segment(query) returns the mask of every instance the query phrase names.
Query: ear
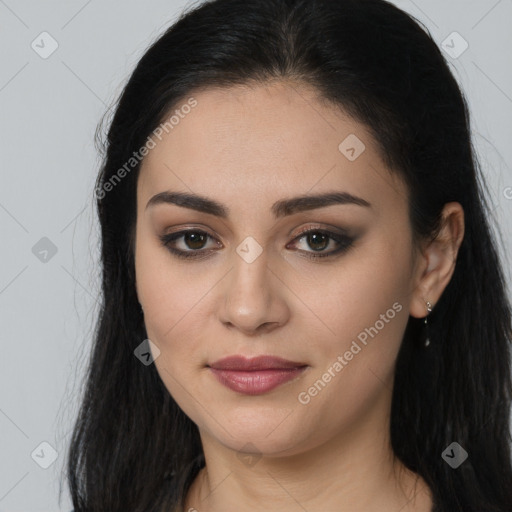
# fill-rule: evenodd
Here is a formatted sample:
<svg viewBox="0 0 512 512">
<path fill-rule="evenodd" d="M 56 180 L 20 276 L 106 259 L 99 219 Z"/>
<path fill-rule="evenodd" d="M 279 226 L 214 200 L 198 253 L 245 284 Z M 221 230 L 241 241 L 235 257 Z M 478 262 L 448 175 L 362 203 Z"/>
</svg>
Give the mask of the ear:
<svg viewBox="0 0 512 512">
<path fill-rule="evenodd" d="M 415 282 L 410 305 L 410 315 L 417 318 L 424 318 L 428 313 L 426 301 L 435 306 L 451 279 L 455 269 L 458 252 L 464 236 L 464 211 L 459 202 L 446 203 L 443 209 L 442 216 L 441 228 L 436 238 L 421 249 L 415 268 Z"/>
</svg>

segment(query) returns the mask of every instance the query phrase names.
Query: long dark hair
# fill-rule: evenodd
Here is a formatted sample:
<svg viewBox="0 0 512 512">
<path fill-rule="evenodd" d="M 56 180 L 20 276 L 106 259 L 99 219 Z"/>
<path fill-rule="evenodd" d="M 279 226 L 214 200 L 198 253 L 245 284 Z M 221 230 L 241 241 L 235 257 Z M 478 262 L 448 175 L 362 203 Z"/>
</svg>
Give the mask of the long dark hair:
<svg viewBox="0 0 512 512">
<path fill-rule="evenodd" d="M 391 441 L 395 455 L 410 469 L 420 474 L 432 489 L 436 512 L 509 512 L 512 508 L 512 472 L 509 417 L 512 395 L 510 342 L 512 338 L 511 312 L 496 243 L 487 219 L 490 211 L 482 174 L 471 142 L 469 107 L 443 56 L 430 35 L 414 18 L 384 0 L 215 0 L 202 3 L 182 15 L 144 54 L 119 98 L 108 132 L 103 163 L 96 184 L 96 200 L 101 227 L 102 299 L 80 412 L 73 430 L 67 462 L 68 480 L 75 512 L 124 511 L 138 512 L 168 510 L 179 505 L 201 464 L 202 448 L 197 427 L 179 408 L 163 384 L 154 365 L 144 366 L 134 355 L 134 350 L 147 336 L 135 289 L 134 244 L 137 181 L 140 163 L 125 165 L 165 118 L 202 88 L 248 85 L 283 79 L 313 86 L 321 97 L 366 125 L 378 142 L 385 164 L 406 182 L 410 195 L 410 220 L 416 242 L 436 235 L 443 205 L 455 200 L 465 208 L 465 233 L 452 279 L 429 317 L 431 345 L 426 351 L 419 342 L 422 319 L 410 318 L 397 360 L 391 412 Z M 443 460 L 442 451 L 455 441 L 468 452 L 468 459 L 455 470 Z"/>
</svg>

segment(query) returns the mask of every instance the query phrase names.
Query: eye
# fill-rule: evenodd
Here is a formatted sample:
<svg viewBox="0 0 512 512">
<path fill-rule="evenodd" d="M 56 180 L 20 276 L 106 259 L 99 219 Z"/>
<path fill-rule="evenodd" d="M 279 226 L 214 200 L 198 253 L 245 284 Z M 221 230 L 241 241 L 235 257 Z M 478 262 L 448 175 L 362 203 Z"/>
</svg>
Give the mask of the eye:
<svg viewBox="0 0 512 512">
<path fill-rule="evenodd" d="M 160 236 L 161 243 L 174 255 L 180 258 L 189 258 L 200 259 L 208 257 L 209 254 L 215 250 L 205 248 L 209 239 L 216 240 L 214 246 L 219 247 L 222 245 L 216 239 L 204 231 L 196 229 L 190 229 Z M 299 252 L 304 253 L 305 257 L 313 259 L 331 257 L 342 253 L 346 251 L 352 246 L 354 239 L 346 235 L 316 228 L 311 230 L 311 228 L 301 232 L 291 243 L 305 239 L 312 251 L 300 250 Z M 331 245 L 333 241 L 336 248 L 327 252 L 324 250 Z M 181 244 L 181 248 L 177 247 L 179 241 Z"/>
<path fill-rule="evenodd" d="M 160 239 L 163 245 L 174 255 L 181 258 L 204 258 L 206 253 L 212 252 L 210 250 L 204 250 L 205 242 L 210 238 L 214 238 L 204 231 L 195 229 L 191 230 L 185 230 L 161 236 Z M 175 247 L 175 242 L 180 240 L 178 239 L 183 239 L 182 243 L 191 250 L 186 250 Z"/>
<path fill-rule="evenodd" d="M 313 249 L 313 254 L 309 251 L 302 251 L 305 257 L 313 259 L 331 257 L 345 252 L 352 246 L 354 239 L 346 235 L 340 233 L 336 233 L 318 228 L 314 229 L 309 228 L 301 232 L 298 237 L 295 238 L 294 241 L 300 241 L 304 239 L 309 247 Z M 334 241 L 335 249 L 325 252 L 325 249 L 331 245 L 331 241 Z"/>
</svg>

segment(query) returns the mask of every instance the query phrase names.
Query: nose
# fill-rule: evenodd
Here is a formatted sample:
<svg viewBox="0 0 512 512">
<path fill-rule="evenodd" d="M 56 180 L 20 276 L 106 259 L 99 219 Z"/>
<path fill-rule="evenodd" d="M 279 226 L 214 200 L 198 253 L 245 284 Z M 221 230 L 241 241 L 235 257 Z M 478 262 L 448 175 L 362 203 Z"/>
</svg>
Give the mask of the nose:
<svg viewBox="0 0 512 512">
<path fill-rule="evenodd" d="M 233 267 L 224 280 L 220 292 L 218 313 L 220 321 L 229 329 L 236 329 L 248 336 L 254 336 L 270 332 L 286 323 L 289 317 L 290 313 L 286 298 L 289 292 L 284 282 L 283 276 L 268 266 L 265 249 L 260 256 L 250 263 L 246 261 L 235 252 Z"/>
</svg>

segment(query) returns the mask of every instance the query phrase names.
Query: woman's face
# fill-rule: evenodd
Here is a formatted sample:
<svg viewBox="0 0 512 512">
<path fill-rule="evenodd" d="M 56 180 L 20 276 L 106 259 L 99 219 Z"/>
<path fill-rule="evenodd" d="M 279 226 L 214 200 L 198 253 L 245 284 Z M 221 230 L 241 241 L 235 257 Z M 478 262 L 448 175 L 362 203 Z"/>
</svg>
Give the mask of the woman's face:
<svg viewBox="0 0 512 512">
<path fill-rule="evenodd" d="M 205 436 L 237 451 L 248 443 L 263 454 L 295 454 L 362 429 L 379 428 L 389 412 L 394 364 L 410 312 L 418 276 L 412 243 L 405 185 L 390 175 L 365 127 L 318 100 L 310 89 L 280 82 L 268 86 L 206 90 L 193 95 L 195 107 L 181 109 L 171 128 L 160 130 L 143 162 L 137 190 L 136 263 L 137 292 L 142 305 L 148 336 L 160 352 L 154 363 L 168 391 Z M 271 355 L 292 362 L 288 366 L 263 360 L 258 371 L 212 370 L 214 363 L 233 354 L 249 358 Z M 150 199 L 164 192 L 201 196 L 187 206 Z M 187 230 L 190 235 L 182 235 L 164 245 L 162 237 Z M 332 201 L 313 199 L 322 194 L 333 194 Z M 171 249 L 190 257 L 180 258 Z"/>
</svg>

